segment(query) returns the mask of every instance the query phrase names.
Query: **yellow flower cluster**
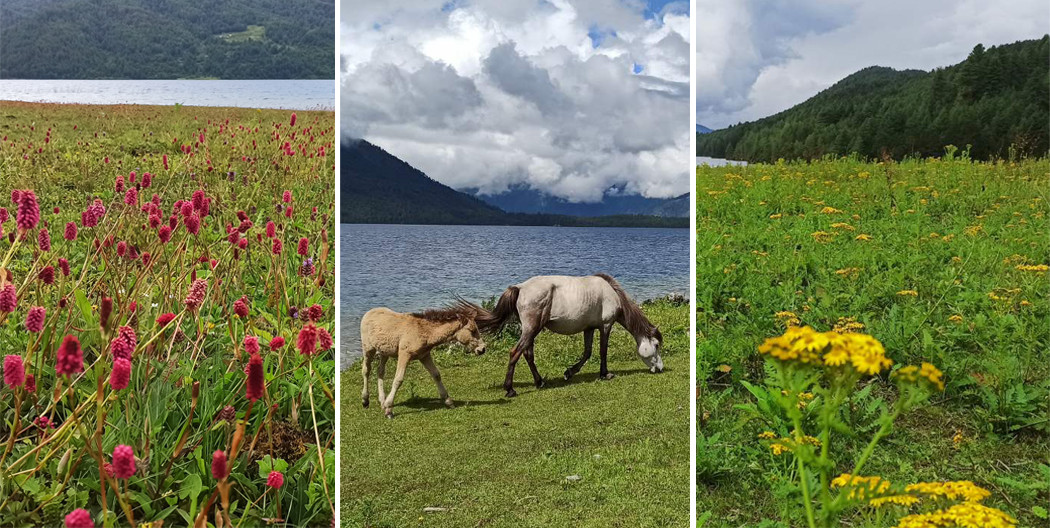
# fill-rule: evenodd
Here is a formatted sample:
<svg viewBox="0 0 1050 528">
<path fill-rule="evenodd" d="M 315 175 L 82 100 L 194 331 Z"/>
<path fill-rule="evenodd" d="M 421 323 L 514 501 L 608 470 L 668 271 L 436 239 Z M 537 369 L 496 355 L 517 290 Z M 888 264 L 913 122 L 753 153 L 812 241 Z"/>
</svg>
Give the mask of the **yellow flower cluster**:
<svg viewBox="0 0 1050 528">
<path fill-rule="evenodd" d="M 839 214 L 843 213 L 843 211 L 829 206 L 825 206 L 820 212 L 823 214 Z"/>
<path fill-rule="evenodd" d="M 954 323 L 958 324 L 963 322 L 963 318 L 961 315 L 955 314 L 948 318 L 948 320 Z"/>
<path fill-rule="evenodd" d="M 874 498 L 869 500 L 869 506 L 878 507 L 888 504 L 893 504 L 907 507 L 915 504 L 919 502 L 919 499 L 911 495 L 903 494 L 895 494 Z"/>
<path fill-rule="evenodd" d="M 910 493 L 916 493 L 936 497 L 943 497 L 950 500 L 961 499 L 967 502 L 979 502 L 990 496 L 990 492 L 987 490 L 978 486 L 971 481 L 949 481 L 947 482 L 924 482 L 908 485 L 904 490 Z"/>
<path fill-rule="evenodd" d="M 847 474 L 843 473 L 831 481 L 830 486 L 833 488 L 849 488 L 848 498 L 855 500 L 866 500 L 886 495 L 890 490 L 891 486 L 890 482 L 877 476 L 866 477 Z"/>
<path fill-rule="evenodd" d="M 865 326 L 863 323 L 857 322 L 854 317 L 840 317 L 834 326 L 833 331 L 840 334 L 849 333 L 857 333 L 864 330 Z"/>
<path fill-rule="evenodd" d="M 909 515 L 900 519 L 895 528 L 932 528 L 951 527 L 974 528 L 1014 528 L 1017 523 L 1016 519 L 998 509 L 972 502 L 962 502 L 944 510 L 940 510 L 930 513 Z"/>
<path fill-rule="evenodd" d="M 893 376 L 908 382 L 916 382 L 922 379 L 927 380 L 940 391 L 944 390 L 943 372 L 933 365 L 924 361 L 920 367 L 909 365 L 901 368 L 892 374 Z"/>
<path fill-rule="evenodd" d="M 771 439 L 776 438 L 776 434 L 771 431 L 764 431 L 758 435 L 759 440 L 760 439 Z"/>
<path fill-rule="evenodd" d="M 885 356 L 885 351 L 881 343 L 871 336 L 855 333 L 817 332 L 810 327 L 789 327 L 782 336 L 766 339 L 758 348 L 759 352 L 784 362 L 797 362 L 805 364 L 823 364 L 833 367 L 849 364 L 860 373 L 873 375 L 891 366 L 893 362 Z"/>
<path fill-rule="evenodd" d="M 793 312 L 789 311 L 779 311 L 781 312 L 776 312 L 775 317 L 783 324 L 787 327 L 795 327 L 800 326 L 801 322 L 797 315 Z"/>
<path fill-rule="evenodd" d="M 860 234 L 855 237 L 855 240 L 860 241 L 868 241 L 873 240 L 871 236 L 867 234 Z"/>
<path fill-rule="evenodd" d="M 837 229 L 842 229 L 848 231 L 853 231 L 856 229 L 849 224 L 844 222 L 838 222 L 831 224 L 831 227 Z"/>
<path fill-rule="evenodd" d="M 1016 266 L 1016 269 L 1020 271 L 1032 272 L 1036 272 L 1040 273 L 1050 271 L 1050 266 L 1045 264 L 1031 265 L 1025 265 L 1021 264 Z"/>
<path fill-rule="evenodd" d="M 902 290 L 897 292 L 898 297 L 899 296 L 908 296 L 917 297 L 919 293 L 915 290 Z"/>
<path fill-rule="evenodd" d="M 832 234 L 824 231 L 816 231 L 810 235 L 818 242 L 824 243 L 830 241 L 835 237 Z"/>
</svg>

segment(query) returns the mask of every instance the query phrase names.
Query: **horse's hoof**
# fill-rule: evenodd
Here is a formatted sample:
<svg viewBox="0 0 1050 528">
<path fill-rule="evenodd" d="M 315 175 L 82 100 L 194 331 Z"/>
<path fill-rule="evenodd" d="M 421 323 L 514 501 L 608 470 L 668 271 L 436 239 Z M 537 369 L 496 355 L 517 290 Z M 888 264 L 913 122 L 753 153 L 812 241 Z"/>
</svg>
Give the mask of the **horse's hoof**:
<svg viewBox="0 0 1050 528">
<path fill-rule="evenodd" d="M 389 410 L 385 412 L 385 417 L 388 419 L 393 419 L 394 415 L 393 415 L 392 411 Z"/>
<path fill-rule="evenodd" d="M 607 380 L 611 380 L 616 377 L 615 376 L 614 374 L 610 372 L 599 376 L 599 380 L 604 380 L 609 381 Z"/>
<path fill-rule="evenodd" d="M 363 398 L 362 403 L 363 408 L 368 408 L 370 403 L 368 399 L 364 399 Z"/>
<path fill-rule="evenodd" d="M 510 389 L 506 391 L 505 397 L 510 398 L 516 397 L 517 395 L 516 391 L 514 389 Z"/>
<path fill-rule="evenodd" d="M 546 385 L 545 380 L 541 379 L 539 382 L 535 383 L 536 388 L 539 389 L 546 387 Z"/>
<path fill-rule="evenodd" d="M 451 398 L 447 398 L 444 403 L 447 408 L 451 409 L 455 408 L 454 402 Z"/>
<path fill-rule="evenodd" d="M 565 381 L 569 381 L 573 376 L 574 374 L 571 369 L 567 369 L 564 373 L 563 376 Z"/>
</svg>

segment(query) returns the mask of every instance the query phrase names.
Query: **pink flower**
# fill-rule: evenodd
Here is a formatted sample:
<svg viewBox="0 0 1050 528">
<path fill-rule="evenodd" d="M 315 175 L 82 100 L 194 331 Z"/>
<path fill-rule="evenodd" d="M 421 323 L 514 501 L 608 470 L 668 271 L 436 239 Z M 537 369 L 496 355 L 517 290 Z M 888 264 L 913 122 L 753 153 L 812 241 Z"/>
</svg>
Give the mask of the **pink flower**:
<svg viewBox="0 0 1050 528">
<path fill-rule="evenodd" d="M 297 253 L 301 256 L 307 256 L 308 252 L 308 248 L 309 242 L 307 238 L 304 237 L 299 240 L 298 244 Z"/>
<path fill-rule="evenodd" d="M 245 350 L 249 354 L 254 355 L 260 353 L 260 347 L 258 337 L 254 336 L 245 336 L 243 343 Z"/>
<path fill-rule="evenodd" d="M 56 373 L 59 375 L 71 375 L 83 371 L 83 353 L 79 341 L 75 336 L 67 335 L 64 339 L 56 354 Z"/>
<path fill-rule="evenodd" d="M 54 284 L 55 275 L 53 266 L 48 266 L 43 268 L 42 268 L 38 274 L 38 278 L 43 282 L 48 285 Z"/>
<path fill-rule="evenodd" d="M 169 169 L 168 158 L 166 154 L 162 156 L 162 160 L 165 171 Z"/>
<path fill-rule="evenodd" d="M 31 307 L 27 313 L 25 323 L 26 329 L 32 333 L 38 333 L 42 331 L 46 316 L 46 308 L 37 306 L 35 307 Z"/>
<path fill-rule="evenodd" d="M 277 336 L 272 339 L 269 344 L 269 347 L 272 352 L 281 348 L 285 345 L 285 340 L 282 336 Z"/>
<path fill-rule="evenodd" d="M 124 241 L 119 241 L 117 244 L 117 255 L 121 257 L 125 256 L 127 252 L 127 243 Z"/>
<path fill-rule="evenodd" d="M 175 318 L 175 313 L 164 313 L 155 320 L 159 327 L 163 329 L 165 327 Z"/>
<path fill-rule="evenodd" d="M 17 204 L 16 221 L 17 228 L 23 231 L 29 231 L 36 227 L 40 219 L 40 209 L 34 192 L 30 190 L 25 190 L 18 193 L 18 198 L 14 200 L 14 192 L 12 193 L 13 201 Z"/>
<path fill-rule="evenodd" d="M 246 370 L 247 379 L 246 380 L 246 398 L 252 401 L 255 401 L 262 397 L 264 392 L 264 377 L 263 362 L 261 356 L 255 354 L 250 357 Z"/>
<path fill-rule="evenodd" d="M 130 187 L 127 191 L 124 198 L 124 204 L 131 206 L 137 204 L 138 200 L 138 190 L 134 187 Z"/>
<path fill-rule="evenodd" d="M 124 192 L 125 188 L 125 181 L 123 175 L 118 175 L 115 179 L 115 192 L 119 194 Z"/>
<path fill-rule="evenodd" d="M 213 454 L 213 458 L 211 468 L 213 478 L 217 480 L 223 480 L 228 474 L 227 455 L 221 450 L 216 450 Z"/>
<path fill-rule="evenodd" d="M 287 219 L 292 217 L 293 210 L 293 206 L 289 205 L 285 209 L 284 213 Z"/>
<path fill-rule="evenodd" d="M 316 322 L 320 320 L 323 316 L 323 308 L 318 304 L 314 304 L 307 309 L 307 315 L 309 320 Z"/>
<path fill-rule="evenodd" d="M 191 234 L 196 235 L 199 233 L 200 223 L 200 218 L 195 213 L 184 218 L 184 224 L 187 230 Z"/>
<path fill-rule="evenodd" d="M 233 308 L 236 315 L 242 318 L 248 317 L 249 313 L 249 308 L 247 302 L 247 297 L 245 296 L 234 302 Z"/>
<path fill-rule="evenodd" d="M 322 328 L 318 328 L 318 343 L 320 351 L 326 351 L 332 348 L 334 344 L 333 338 L 326 329 Z"/>
<path fill-rule="evenodd" d="M 5 223 L 9 216 L 9 214 L 8 210 L 4 207 L 0 207 L 0 223 Z"/>
<path fill-rule="evenodd" d="M 38 246 L 41 251 L 45 252 L 50 251 L 51 247 L 51 241 L 49 233 L 46 228 L 41 228 L 38 233 Z"/>
<path fill-rule="evenodd" d="M 70 241 L 76 240 L 78 232 L 76 223 L 71 221 L 66 224 L 64 234 L 64 239 Z"/>
<path fill-rule="evenodd" d="M 300 354 L 309 356 L 314 354 L 316 352 L 316 348 L 318 335 L 318 329 L 311 321 L 303 327 L 298 334 L 296 346 Z"/>
<path fill-rule="evenodd" d="M 280 255 L 283 250 L 283 245 L 280 239 L 274 238 L 272 246 L 272 253 L 275 255 Z"/>
<path fill-rule="evenodd" d="M 68 277 L 70 273 L 70 268 L 68 260 L 64 258 L 60 258 L 58 261 L 59 268 L 64 276 Z"/>
<path fill-rule="evenodd" d="M 17 292 L 15 286 L 12 284 L 8 284 L 2 289 L 0 289 L 0 312 L 5 312 L 7 313 L 14 312 L 17 307 Z"/>
<path fill-rule="evenodd" d="M 36 392 L 36 382 L 34 374 L 26 374 L 25 387 L 27 392 L 34 393 Z"/>
<path fill-rule="evenodd" d="M 292 201 L 292 193 L 290 190 L 286 190 L 283 192 L 282 201 L 285 203 L 291 203 Z"/>
<path fill-rule="evenodd" d="M 291 115 L 290 122 L 290 126 L 294 127 L 296 122 L 296 117 L 297 119 L 296 113 L 293 112 Z"/>
<path fill-rule="evenodd" d="M 134 475 L 136 468 L 133 448 L 126 445 L 117 445 L 113 452 L 112 463 L 114 470 L 115 477 L 119 479 L 127 479 Z"/>
<path fill-rule="evenodd" d="M 277 471 L 271 471 L 268 476 L 266 485 L 271 488 L 278 489 L 282 487 L 284 482 L 284 477 L 282 473 Z"/>
<path fill-rule="evenodd" d="M 185 306 L 191 311 L 195 311 L 200 307 L 203 302 L 207 292 L 207 281 L 204 279 L 195 279 L 191 285 L 190 290 L 184 302 Z"/>
<path fill-rule="evenodd" d="M 22 386 L 25 382 L 26 375 L 22 357 L 19 355 L 8 355 L 4 357 L 3 368 L 3 375 L 4 383 L 9 387 L 13 388 Z"/>
<path fill-rule="evenodd" d="M 114 359 L 113 366 L 109 380 L 110 387 L 115 390 L 123 390 L 129 385 L 131 372 L 131 360 L 118 357 Z"/>
<path fill-rule="evenodd" d="M 203 190 L 197 189 L 192 195 L 192 205 L 194 210 L 198 211 L 203 212 L 205 208 L 205 194 Z"/>
<path fill-rule="evenodd" d="M 72 512 L 65 516 L 64 521 L 65 528 L 95 528 L 95 525 L 91 517 L 91 515 L 86 509 L 74 509 Z"/>
<path fill-rule="evenodd" d="M 159 227 L 158 233 L 158 237 L 161 242 L 165 244 L 169 241 L 172 233 L 172 228 L 167 225 Z"/>
<path fill-rule="evenodd" d="M 273 221 L 268 221 L 265 228 L 266 232 L 266 236 L 269 238 L 274 238 L 276 233 L 276 227 Z"/>
</svg>

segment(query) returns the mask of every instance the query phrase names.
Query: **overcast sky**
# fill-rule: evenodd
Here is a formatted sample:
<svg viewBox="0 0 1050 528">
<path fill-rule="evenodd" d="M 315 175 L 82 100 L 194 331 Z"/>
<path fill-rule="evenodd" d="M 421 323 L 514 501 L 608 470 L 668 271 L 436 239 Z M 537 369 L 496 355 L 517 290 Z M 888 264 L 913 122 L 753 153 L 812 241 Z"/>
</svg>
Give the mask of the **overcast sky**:
<svg viewBox="0 0 1050 528">
<path fill-rule="evenodd" d="M 697 0 L 697 122 L 715 129 L 771 115 L 803 101 L 855 71 L 873 65 L 926 70 L 961 62 L 978 42 L 987 46 L 1040 37 L 1050 29 L 1050 3 L 1046 0 L 839 0 Z"/>
<path fill-rule="evenodd" d="M 690 58 L 688 2 L 621 0 L 479 0 L 468 1 L 354 0 L 341 3 L 341 120 L 344 136 L 367 139 L 453 188 L 476 187 L 495 194 L 516 183 L 525 183 L 571 201 L 597 201 L 611 185 L 626 185 L 629 192 L 652 197 L 668 197 L 689 192 L 689 62 Z"/>
</svg>

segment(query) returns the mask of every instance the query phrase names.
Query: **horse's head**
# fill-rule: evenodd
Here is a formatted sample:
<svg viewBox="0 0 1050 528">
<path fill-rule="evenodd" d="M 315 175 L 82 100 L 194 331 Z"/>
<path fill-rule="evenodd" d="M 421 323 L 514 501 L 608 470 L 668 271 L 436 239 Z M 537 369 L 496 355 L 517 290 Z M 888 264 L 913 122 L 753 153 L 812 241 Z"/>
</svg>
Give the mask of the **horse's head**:
<svg viewBox="0 0 1050 528">
<path fill-rule="evenodd" d="M 651 373 L 659 373 L 663 371 L 664 367 L 660 352 L 662 345 L 662 335 L 658 329 L 654 327 L 651 335 L 644 335 L 637 338 L 637 342 L 638 346 L 637 351 L 638 356 L 649 369 Z"/>
<path fill-rule="evenodd" d="M 457 342 L 474 351 L 475 354 L 480 355 L 486 351 L 486 344 L 482 338 L 479 330 L 474 318 L 465 318 L 465 324 L 458 330 L 454 333 L 454 338 Z"/>
</svg>

